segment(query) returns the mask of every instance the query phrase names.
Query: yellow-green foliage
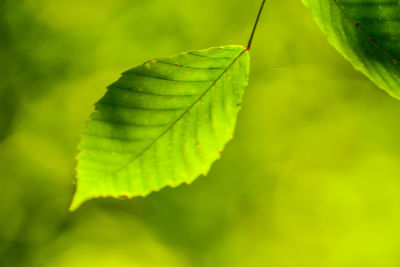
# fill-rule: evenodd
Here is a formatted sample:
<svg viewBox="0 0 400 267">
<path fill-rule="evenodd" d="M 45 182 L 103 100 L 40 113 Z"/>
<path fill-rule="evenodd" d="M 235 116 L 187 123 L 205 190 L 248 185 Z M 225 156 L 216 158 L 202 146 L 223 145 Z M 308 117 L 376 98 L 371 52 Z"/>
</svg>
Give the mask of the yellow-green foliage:
<svg viewBox="0 0 400 267">
<path fill-rule="evenodd" d="M 0 120 L 9 122 L 1 125 L 0 160 L 0 266 L 99 267 L 187 267 L 191 266 L 236 267 L 399 267 L 400 213 L 400 102 L 389 96 L 353 67 L 329 44 L 300 0 L 269 0 L 251 51 L 252 63 L 249 84 L 245 92 L 234 139 L 226 147 L 220 160 L 216 162 L 206 178 L 199 178 L 189 186 L 183 185 L 173 189 L 167 187 L 156 194 L 130 200 L 103 199 L 88 202 L 72 213 L 68 212 L 74 188 L 76 146 L 95 102 L 105 94 L 107 86 L 118 78 L 120 73 L 149 59 L 215 46 L 246 43 L 260 1 L 226 0 L 0 0 Z"/>
<path fill-rule="evenodd" d="M 139 66 L 124 72 L 119 80 L 109 86 L 106 95 L 96 103 L 96 110 L 92 114 L 83 134 L 79 147 L 77 174 L 78 184 L 71 209 L 74 209 L 86 200 L 95 197 L 129 197 L 144 196 L 153 191 L 157 191 L 166 186 L 175 187 L 183 183 L 190 183 L 200 175 L 206 175 L 209 171 L 212 163 L 219 158 L 227 142 L 232 139 L 238 113 L 242 99 L 243 91 L 248 82 L 249 68 L 249 53 L 244 46 L 227 46 L 187 52 L 174 56 L 150 60 Z"/>
</svg>

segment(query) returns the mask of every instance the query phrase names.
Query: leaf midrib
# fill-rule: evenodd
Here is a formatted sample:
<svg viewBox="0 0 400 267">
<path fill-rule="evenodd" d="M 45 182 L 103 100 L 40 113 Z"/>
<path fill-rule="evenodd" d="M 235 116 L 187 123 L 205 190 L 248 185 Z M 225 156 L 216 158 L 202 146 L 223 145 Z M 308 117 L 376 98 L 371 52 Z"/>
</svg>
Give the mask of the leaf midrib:
<svg viewBox="0 0 400 267">
<path fill-rule="evenodd" d="M 111 172 L 111 175 L 115 175 L 124 169 L 131 163 L 133 162 L 140 157 L 147 151 L 155 144 L 179 122 L 197 103 L 199 103 L 216 84 L 229 70 L 244 53 L 248 52 L 248 49 L 244 49 L 239 53 L 217 78 L 190 106 L 186 108 L 182 114 L 174 121 L 158 136 L 147 146 L 140 152 L 125 163 L 121 167 L 116 170 Z"/>
</svg>

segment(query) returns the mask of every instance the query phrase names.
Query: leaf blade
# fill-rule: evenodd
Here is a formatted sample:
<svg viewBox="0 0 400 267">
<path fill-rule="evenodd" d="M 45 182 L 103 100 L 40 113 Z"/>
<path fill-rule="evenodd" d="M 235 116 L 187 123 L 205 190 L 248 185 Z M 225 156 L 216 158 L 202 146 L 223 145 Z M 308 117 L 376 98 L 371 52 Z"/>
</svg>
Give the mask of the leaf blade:
<svg viewBox="0 0 400 267">
<path fill-rule="evenodd" d="M 139 66 L 123 73 L 120 79 L 109 86 L 106 95 L 95 105 L 96 110 L 92 115 L 83 134 L 79 149 L 77 172 L 78 183 L 71 210 L 75 209 L 86 200 L 95 197 L 125 197 L 144 196 L 153 191 L 157 191 L 168 185 L 172 187 L 191 182 L 197 177 L 208 172 L 212 163 L 216 160 L 226 143 L 231 139 L 244 88 L 247 84 L 249 70 L 248 51 L 241 46 L 226 46 L 222 47 L 194 51 L 146 62 Z"/>
<path fill-rule="evenodd" d="M 400 2 L 393 0 L 384 0 L 380 1 L 374 0 L 301 0 L 310 11 L 317 24 L 327 37 L 329 41 L 355 68 L 363 73 L 376 84 L 392 96 L 399 99 L 400 97 L 400 27 L 395 27 L 399 23 L 400 15 Z"/>
</svg>

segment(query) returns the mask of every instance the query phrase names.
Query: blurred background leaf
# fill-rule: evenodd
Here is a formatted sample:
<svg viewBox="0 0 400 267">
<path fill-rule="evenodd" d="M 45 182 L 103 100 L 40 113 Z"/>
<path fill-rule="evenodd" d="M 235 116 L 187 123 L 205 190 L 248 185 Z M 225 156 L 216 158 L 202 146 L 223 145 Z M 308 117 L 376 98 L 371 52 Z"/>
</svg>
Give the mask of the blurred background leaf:
<svg viewBox="0 0 400 267">
<path fill-rule="evenodd" d="M 276 267 L 329 266 L 397 267 L 400 263 L 399 255 L 400 239 L 399 129 L 400 105 L 359 73 L 330 46 L 300 1 L 284 0 L 271 0 L 265 10 L 253 47 L 250 83 L 246 91 L 235 138 L 227 147 L 223 157 L 214 166 L 209 176 L 199 179 L 192 185 L 162 191 L 149 197 L 123 201 L 108 199 L 87 203 L 74 213 L 66 212 L 72 198 L 76 148 L 80 134 L 94 102 L 104 94 L 106 86 L 118 77 L 121 72 L 150 58 L 232 43 L 245 44 L 260 3 L 254 2 L 212 0 L 198 1 L 59 0 L 2 0 L 0 6 L 0 67 L 2 75 L 0 82 L 0 124 L 0 266 L 272 266 Z"/>
</svg>

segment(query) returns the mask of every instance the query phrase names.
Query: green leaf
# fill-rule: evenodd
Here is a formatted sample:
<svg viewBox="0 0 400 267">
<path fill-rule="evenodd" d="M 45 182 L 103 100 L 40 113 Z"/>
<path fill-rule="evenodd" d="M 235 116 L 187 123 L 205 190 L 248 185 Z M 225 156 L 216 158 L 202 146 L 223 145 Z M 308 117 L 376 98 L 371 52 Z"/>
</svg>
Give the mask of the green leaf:
<svg viewBox="0 0 400 267">
<path fill-rule="evenodd" d="M 400 0 L 302 0 L 311 12 L 313 17 L 321 29 L 326 35 L 330 43 L 347 59 L 352 63 L 354 67 L 362 72 L 380 87 L 396 98 L 400 98 Z"/>
<path fill-rule="evenodd" d="M 249 71 L 249 52 L 242 46 L 226 46 L 188 52 L 169 57 L 152 60 L 123 73 L 120 79 L 109 86 L 105 96 L 96 103 L 95 108 L 83 133 L 79 148 L 77 172 L 77 188 L 71 208 L 75 209 L 88 199 L 102 197 L 128 197 L 143 196 L 167 186 L 175 187 L 183 183 L 190 183 L 201 174 L 206 175 L 210 169 L 212 163 L 219 158 L 221 152 L 226 144 L 232 137 L 244 89 L 247 84 Z"/>
</svg>

